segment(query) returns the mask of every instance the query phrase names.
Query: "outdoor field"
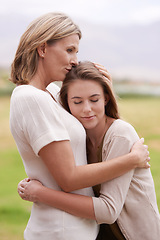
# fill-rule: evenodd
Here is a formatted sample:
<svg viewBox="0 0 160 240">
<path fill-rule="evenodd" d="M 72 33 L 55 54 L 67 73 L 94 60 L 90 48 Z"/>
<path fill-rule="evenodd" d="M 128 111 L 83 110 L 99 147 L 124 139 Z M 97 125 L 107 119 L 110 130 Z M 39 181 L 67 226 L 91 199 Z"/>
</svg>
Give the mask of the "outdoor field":
<svg viewBox="0 0 160 240">
<path fill-rule="evenodd" d="M 26 177 L 22 162 L 17 150 L 9 129 L 9 97 L 0 97 L 0 240 L 23 240 L 23 232 L 27 223 L 29 216 L 31 207 L 31 203 L 23 201 L 20 199 L 17 193 L 17 185 L 20 180 Z M 149 145 L 149 148 L 151 160 L 151 169 L 155 184 L 158 206 L 160 211 L 160 98 L 148 97 L 129 97 L 127 98 L 121 98 L 118 100 L 119 102 L 121 117 L 125 120 L 129 122 L 134 126 L 140 137 L 145 137 L 145 144 Z"/>
</svg>

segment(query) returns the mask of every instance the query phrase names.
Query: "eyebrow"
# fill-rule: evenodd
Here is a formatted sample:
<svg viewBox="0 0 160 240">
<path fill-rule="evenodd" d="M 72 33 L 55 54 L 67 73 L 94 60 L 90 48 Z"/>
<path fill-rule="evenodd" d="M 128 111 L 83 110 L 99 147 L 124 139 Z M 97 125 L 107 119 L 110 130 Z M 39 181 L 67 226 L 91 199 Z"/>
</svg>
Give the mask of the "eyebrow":
<svg viewBox="0 0 160 240">
<path fill-rule="evenodd" d="M 82 97 L 75 96 L 70 99 L 81 99 Z M 100 95 L 100 94 L 94 94 L 89 97 L 101 96 Z"/>
<path fill-rule="evenodd" d="M 78 99 L 76 98 L 81 99 L 81 97 L 75 96 L 70 99 Z"/>
<path fill-rule="evenodd" d="M 91 97 L 100 96 L 100 94 L 96 93 L 98 94 L 94 94 L 89 97 Z"/>
</svg>

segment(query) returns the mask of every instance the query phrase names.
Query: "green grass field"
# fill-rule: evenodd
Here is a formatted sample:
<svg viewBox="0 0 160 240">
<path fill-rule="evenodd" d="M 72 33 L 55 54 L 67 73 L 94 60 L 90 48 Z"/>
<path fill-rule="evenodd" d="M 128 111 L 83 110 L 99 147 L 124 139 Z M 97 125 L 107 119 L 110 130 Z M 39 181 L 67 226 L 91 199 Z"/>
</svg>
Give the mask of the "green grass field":
<svg viewBox="0 0 160 240">
<path fill-rule="evenodd" d="M 23 240 L 23 232 L 27 223 L 29 216 L 31 207 L 31 203 L 23 201 L 18 197 L 17 190 L 17 186 L 18 182 L 26 176 L 22 163 L 9 129 L 9 97 L 1 97 L 0 100 L 0 147 L 0 240 Z M 155 183 L 157 198 L 158 206 L 160 210 L 160 139 L 160 113 L 159 109 L 160 103 L 160 98 L 122 98 L 124 99 L 119 99 L 119 103 L 121 115 L 123 119 L 131 123 L 135 127 L 140 137 L 145 137 L 145 143 L 149 145 L 149 148 L 151 160 L 151 169 Z"/>
</svg>

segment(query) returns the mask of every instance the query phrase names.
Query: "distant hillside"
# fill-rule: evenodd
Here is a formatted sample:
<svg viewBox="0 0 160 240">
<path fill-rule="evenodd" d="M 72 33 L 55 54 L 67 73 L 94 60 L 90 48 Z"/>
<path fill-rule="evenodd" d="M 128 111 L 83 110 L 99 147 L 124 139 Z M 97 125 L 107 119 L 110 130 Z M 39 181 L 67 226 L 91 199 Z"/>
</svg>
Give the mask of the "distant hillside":
<svg viewBox="0 0 160 240">
<path fill-rule="evenodd" d="M 121 27 L 119 26 L 115 26 L 111 27 L 104 24 L 103 26 L 98 25 L 96 26 L 89 24 L 84 25 L 84 22 L 82 25 L 83 36 L 80 47 L 80 51 L 79 56 L 83 59 L 90 59 L 93 61 L 99 62 L 106 66 L 116 78 L 120 79 L 123 78 L 135 80 L 148 81 L 153 81 L 160 82 L 160 22 L 149 25 L 145 25 L 137 26 L 139 25 Z"/>
<path fill-rule="evenodd" d="M 160 82 L 160 22 L 156 22 L 152 24 L 148 25 L 115 26 L 108 26 L 106 22 L 102 25 L 98 25 L 86 22 L 80 19 L 76 20 L 82 31 L 83 35 L 80 45 L 80 49 L 78 54 L 79 60 L 89 60 L 101 63 L 106 66 L 113 76 L 117 79 L 130 79 L 136 81 Z M 0 66 L 9 66 L 13 59 L 20 37 L 32 19 L 19 15 L 14 16 L 12 14 L 5 17 L 0 15 L 0 27 L 1 31 L 0 40 L 0 53 L 1 51 Z"/>
</svg>

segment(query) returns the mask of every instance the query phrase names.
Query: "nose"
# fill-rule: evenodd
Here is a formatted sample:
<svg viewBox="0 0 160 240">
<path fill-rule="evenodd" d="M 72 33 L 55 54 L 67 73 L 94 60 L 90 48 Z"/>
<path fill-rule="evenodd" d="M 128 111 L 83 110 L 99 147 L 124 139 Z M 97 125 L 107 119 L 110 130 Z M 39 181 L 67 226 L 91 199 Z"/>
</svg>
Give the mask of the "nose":
<svg viewBox="0 0 160 240">
<path fill-rule="evenodd" d="M 85 102 L 84 103 L 83 108 L 83 112 L 86 113 L 90 112 L 91 110 L 91 106 L 89 102 L 87 101 Z"/>
<path fill-rule="evenodd" d="M 74 55 L 71 60 L 71 65 L 74 66 L 78 65 L 78 61 L 77 54 L 74 54 Z"/>
</svg>

